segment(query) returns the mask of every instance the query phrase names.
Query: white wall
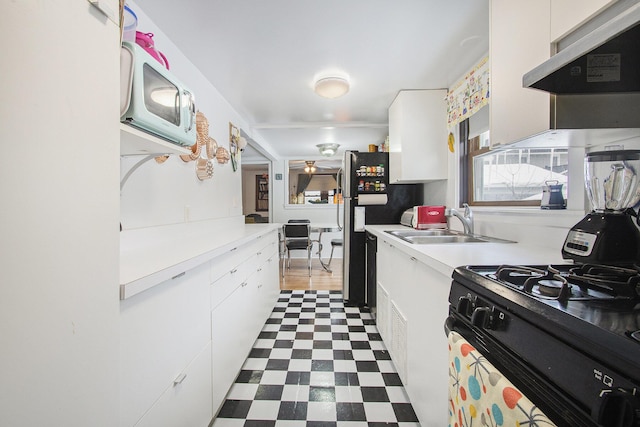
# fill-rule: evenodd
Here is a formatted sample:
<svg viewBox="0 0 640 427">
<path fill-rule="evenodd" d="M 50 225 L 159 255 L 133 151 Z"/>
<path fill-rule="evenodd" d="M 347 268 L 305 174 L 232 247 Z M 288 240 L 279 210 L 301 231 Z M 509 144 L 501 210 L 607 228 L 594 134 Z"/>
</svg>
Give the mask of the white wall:
<svg viewBox="0 0 640 427">
<path fill-rule="evenodd" d="M 13 427 L 52 426 L 80 427 L 93 426 L 114 427 L 118 422 L 118 361 L 119 343 L 118 326 L 119 198 L 118 194 L 119 156 L 119 30 L 115 23 L 109 21 L 86 1 L 40 0 L 2 2 L 0 17 L 0 36 L 3 58 L 0 62 L 2 102 L 0 106 L 0 136 L 3 152 L 0 162 L 0 192 L 2 199 L 0 234 L 2 253 L 0 260 L 0 373 L 0 425 Z"/>
<path fill-rule="evenodd" d="M 203 181 L 197 180 L 194 162 L 185 163 L 177 156 L 171 156 L 164 164 L 158 164 L 153 160 L 146 163 L 133 173 L 126 183 L 121 194 L 121 220 L 124 229 L 130 229 L 179 223 L 187 221 L 197 221 L 228 218 L 242 215 L 242 176 L 240 167 L 234 173 L 231 163 L 221 164 L 214 160 L 214 174 L 211 179 Z M 217 90 L 133 1 L 126 2 L 135 12 L 138 18 L 138 30 L 153 33 L 156 48 L 165 54 L 170 64 L 171 72 L 195 93 L 197 109 L 205 114 L 209 122 L 209 135 L 215 139 L 219 145 L 229 148 L 229 122 L 249 133 L 252 133 L 247 124 L 220 94 Z M 140 158 L 136 156 L 121 159 L 121 177 L 125 174 Z"/>
</svg>

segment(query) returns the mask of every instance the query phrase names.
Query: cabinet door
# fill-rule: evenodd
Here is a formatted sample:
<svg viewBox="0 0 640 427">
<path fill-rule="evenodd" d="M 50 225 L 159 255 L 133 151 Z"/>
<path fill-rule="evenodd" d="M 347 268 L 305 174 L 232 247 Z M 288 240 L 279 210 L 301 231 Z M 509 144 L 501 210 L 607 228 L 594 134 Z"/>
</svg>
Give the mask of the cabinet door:
<svg viewBox="0 0 640 427">
<path fill-rule="evenodd" d="M 136 425 L 136 427 L 165 427 L 188 426 L 208 426 L 213 416 L 211 402 L 212 395 L 211 356 L 211 341 L 205 347 L 183 372 L 179 373 L 170 386 Z"/>
<path fill-rule="evenodd" d="M 212 348 L 213 408 L 214 414 L 218 410 L 237 375 L 249 351 L 244 344 L 247 340 L 247 332 L 245 328 L 247 316 L 252 316 L 247 309 L 247 294 L 245 290 L 248 282 L 243 282 L 241 286 L 235 289 L 231 295 L 220 304 L 211 312 Z"/>
<path fill-rule="evenodd" d="M 414 261 L 414 280 L 407 283 L 407 296 L 411 297 L 402 304 L 407 318 L 407 373 L 409 380 L 406 387 L 415 411 L 423 425 L 447 425 L 447 412 L 444 408 L 448 400 L 448 371 L 444 366 L 449 366 L 447 337 L 444 331 L 444 323 L 448 315 L 448 298 L 451 280 L 450 278 L 420 262 Z"/>
<path fill-rule="evenodd" d="M 121 334 L 121 377 L 121 426 L 133 426 L 171 384 L 210 340 L 209 267 L 208 263 L 187 272 L 181 276 L 163 283 L 121 302 L 120 330 Z"/>
<path fill-rule="evenodd" d="M 389 159 L 390 164 L 389 183 L 408 182 L 420 182 L 447 179 L 447 148 L 446 90 L 409 90 L 400 92 L 389 109 Z"/>
<path fill-rule="evenodd" d="M 550 3 L 538 0 L 490 0 L 490 65 L 491 85 L 490 118 L 491 146 L 495 147 L 517 141 L 549 129 L 550 121 L 550 95 L 545 92 L 523 87 L 522 80 L 523 75 L 550 57 Z"/>
</svg>

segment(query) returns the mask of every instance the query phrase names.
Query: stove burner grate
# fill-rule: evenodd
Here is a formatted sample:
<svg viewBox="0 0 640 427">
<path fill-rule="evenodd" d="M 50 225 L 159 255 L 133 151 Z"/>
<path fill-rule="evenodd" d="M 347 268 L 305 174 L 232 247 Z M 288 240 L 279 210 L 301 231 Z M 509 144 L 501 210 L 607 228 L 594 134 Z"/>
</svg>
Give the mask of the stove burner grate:
<svg viewBox="0 0 640 427">
<path fill-rule="evenodd" d="M 569 269 L 568 280 L 580 286 L 591 288 L 595 288 L 619 297 L 635 299 L 639 297 L 638 290 L 640 283 L 640 274 L 637 268 L 627 268 L 615 266 L 588 264 L 585 264 Z"/>
<path fill-rule="evenodd" d="M 497 268 L 493 276 L 500 282 L 508 286 L 513 287 L 533 296 L 545 299 L 553 299 L 563 302 L 570 300 L 606 300 L 615 298 L 632 299 L 640 298 L 636 289 L 640 289 L 640 274 L 638 270 L 613 266 L 591 265 L 586 264 L 561 270 L 562 266 L 557 268 L 550 266 L 543 268 L 504 265 Z"/>
</svg>

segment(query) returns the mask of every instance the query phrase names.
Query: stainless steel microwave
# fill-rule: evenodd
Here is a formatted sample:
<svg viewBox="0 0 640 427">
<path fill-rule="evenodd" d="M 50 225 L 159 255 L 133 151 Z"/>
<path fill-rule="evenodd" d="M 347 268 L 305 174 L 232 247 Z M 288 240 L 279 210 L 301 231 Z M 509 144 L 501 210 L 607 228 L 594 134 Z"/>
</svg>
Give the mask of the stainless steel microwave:
<svg viewBox="0 0 640 427">
<path fill-rule="evenodd" d="M 121 54 L 121 121 L 182 146 L 190 146 L 196 143 L 196 111 L 194 94 L 167 69 L 141 47 L 135 43 L 123 42 Z"/>
</svg>

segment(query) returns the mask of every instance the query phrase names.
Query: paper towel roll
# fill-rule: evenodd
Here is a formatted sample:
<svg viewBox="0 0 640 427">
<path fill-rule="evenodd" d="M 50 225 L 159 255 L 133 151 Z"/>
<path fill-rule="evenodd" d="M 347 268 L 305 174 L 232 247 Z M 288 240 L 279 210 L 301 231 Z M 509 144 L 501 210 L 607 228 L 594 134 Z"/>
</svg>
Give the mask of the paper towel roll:
<svg viewBox="0 0 640 427">
<path fill-rule="evenodd" d="M 358 206 L 369 205 L 386 205 L 388 200 L 387 194 L 359 194 L 358 197 Z"/>
</svg>

